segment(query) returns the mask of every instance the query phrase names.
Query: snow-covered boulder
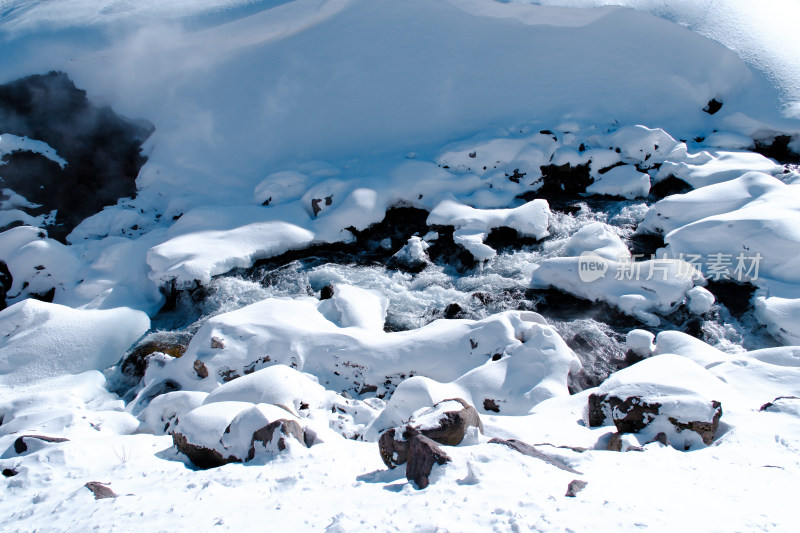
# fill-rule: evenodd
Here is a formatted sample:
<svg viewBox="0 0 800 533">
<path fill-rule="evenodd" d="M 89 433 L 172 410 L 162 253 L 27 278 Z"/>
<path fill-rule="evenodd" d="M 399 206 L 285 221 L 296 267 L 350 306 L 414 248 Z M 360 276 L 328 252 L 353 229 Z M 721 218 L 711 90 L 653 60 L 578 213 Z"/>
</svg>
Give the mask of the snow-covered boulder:
<svg viewBox="0 0 800 533">
<path fill-rule="evenodd" d="M 688 155 L 681 160 L 673 161 L 665 161 L 660 168 L 654 179 L 655 184 L 671 176 L 681 179 L 696 189 L 734 179 L 739 177 L 749 171 L 753 171 L 776 176 L 783 173 L 783 167 L 771 160 L 758 153 L 739 151 L 706 151 L 695 154 Z"/>
<path fill-rule="evenodd" d="M 619 433 L 635 433 L 641 435 L 642 442 L 653 439 L 660 433 L 664 433 L 672 444 L 679 449 L 688 449 L 694 446 L 710 444 L 714 439 L 722 413 L 722 401 L 732 394 L 723 382 L 700 366 L 686 358 L 671 353 L 652 357 L 615 373 L 594 392 L 589 397 L 586 422 L 589 427 L 597 427 L 614 423 Z"/>
<path fill-rule="evenodd" d="M 285 365 L 278 364 L 264 368 L 226 383 L 211 392 L 204 401 L 205 404 L 234 401 L 247 402 L 258 404 L 270 404 L 279 405 L 296 414 L 302 410 L 328 408 L 334 393 L 326 390 L 306 375 Z"/>
<path fill-rule="evenodd" d="M 550 215 L 549 205 L 546 200 L 537 199 L 513 209 L 477 209 L 453 200 L 444 200 L 432 210 L 426 222 L 430 225 L 444 225 L 456 227 L 453 235 L 454 241 L 464 247 L 479 261 L 485 261 L 495 256 L 496 252 L 483 242 L 492 228 L 507 227 L 514 229 L 521 235 L 541 239 L 549 235 L 548 231 Z"/>
<path fill-rule="evenodd" d="M 305 438 L 296 416 L 285 408 L 273 405 L 234 401 L 207 403 L 183 415 L 172 434 L 174 446 L 200 468 L 211 468 L 234 462 L 241 462 L 253 459 L 257 453 L 283 451 L 288 447 L 287 440 L 291 437 L 305 445 Z"/>
<path fill-rule="evenodd" d="M 604 301 L 651 326 L 659 326 L 660 320 L 656 313 L 669 314 L 686 301 L 687 294 L 703 276 L 693 266 L 682 260 L 668 259 L 656 259 L 639 262 L 610 260 L 590 251 L 578 257 L 558 257 L 545 260 L 532 272 L 531 286 L 535 288 L 553 287 L 590 301 Z"/>
<path fill-rule="evenodd" d="M 593 183 L 586 188 L 586 193 L 591 194 L 614 196 L 623 197 L 629 199 L 639 198 L 648 196 L 650 189 L 650 176 L 637 170 L 635 166 L 631 165 L 623 165 L 615 167 L 608 171 L 598 176 Z"/>
<path fill-rule="evenodd" d="M 470 430 L 482 432 L 483 427 L 478 412 L 464 400 L 459 398 L 441 401 L 431 407 L 417 410 L 403 426 L 389 429 L 382 434 L 379 440 L 379 451 L 384 462 L 389 468 L 393 468 L 406 462 L 409 452 L 409 441 L 413 435 L 421 434 L 440 444 L 452 446 L 459 445 Z"/>
</svg>

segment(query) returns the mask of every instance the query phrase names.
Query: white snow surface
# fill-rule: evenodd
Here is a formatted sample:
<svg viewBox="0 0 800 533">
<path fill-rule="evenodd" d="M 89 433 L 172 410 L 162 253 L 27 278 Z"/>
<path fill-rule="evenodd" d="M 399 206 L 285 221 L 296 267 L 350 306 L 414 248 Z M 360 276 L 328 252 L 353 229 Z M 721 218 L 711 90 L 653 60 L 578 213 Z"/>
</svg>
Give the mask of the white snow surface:
<svg viewBox="0 0 800 533">
<path fill-rule="evenodd" d="M 66 71 L 94 102 L 155 124 L 134 199 L 124 199 L 82 222 L 62 245 L 37 228 L 50 215 L 26 216 L 27 199 L 4 189 L 0 223 L 27 223 L 0 233 L 0 255 L 13 277 L 0 329 L 0 530 L 250 530 L 256 524 L 285 530 L 558 531 L 665 530 L 786 531 L 796 523 L 794 486 L 800 469 L 800 410 L 791 398 L 800 392 L 800 245 L 796 173 L 748 149 L 779 134 L 792 136 L 790 146 L 800 152 L 800 40 L 792 26 L 799 8 L 792 2 L 639 1 L 563 0 L 496 2 L 492 0 L 212 0 L 167 2 L 114 0 L 0 0 L 0 83 L 53 69 Z M 290 296 L 220 274 L 311 245 L 350 242 L 395 205 L 430 211 L 429 224 L 456 227 L 454 239 L 481 263 L 478 274 L 463 277 L 454 291 L 434 265 L 418 275 L 323 265 L 300 280 L 334 282 L 334 297 L 321 301 L 294 288 Z M 631 330 L 625 343 L 644 360 L 614 374 L 599 387 L 570 395 L 568 380 L 581 371 L 580 360 L 545 317 L 529 311 L 507 311 L 476 320 L 435 320 L 408 331 L 384 332 L 392 304 L 414 310 L 445 306 L 457 294 L 508 286 L 516 289 L 551 287 L 619 308 L 654 331 Z M 682 308 L 697 316 L 719 311 L 712 293 L 701 285 L 714 274 L 679 260 L 679 255 L 744 252 L 763 255 L 751 316 L 786 347 L 721 350 L 679 331 L 661 331 L 661 316 Z M 425 491 L 382 463 L 376 442 L 382 431 L 426 414 L 434 403 L 458 396 L 479 411 L 486 433 L 445 449 L 453 462 L 435 467 Z M 197 285 L 230 286 L 234 298 L 200 322 L 183 357 L 152 354 L 142 382 L 122 401 L 112 367 L 147 332 L 169 289 Z M 663 403 L 667 414 L 685 422 L 708 417 L 711 400 L 722 402 L 723 417 L 711 447 L 659 421 L 643 433 L 624 436 L 625 448 L 644 445 L 642 452 L 607 452 L 611 427 L 589 428 L 583 419 L 591 393 L 633 394 Z M 625 224 L 566 217 L 537 195 L 547 166 L 587 166 L 590 193 L 635 199 L 671 175 L 686 181 L 695 190 L 665 198 L 646 211 L 641 202 L 616 215 Z M 278 418 L 292 419 L 315 436 L 312 445 L 260 446 L 253 461 L 200 471 L 174 448 L 170 434 L 176 431 L 224 455 L 247 456 L 253 431 Z M 535 251 L 500 255 L 483 241 L 498 226 L 544 241 Z M 640 219 L 639 232 L 664 235 L 663 257 L 634 263 L 627 241 Z M 488 441 L 491 437 L 522 439 L 583 473 L 575 475 Z M 68 165 L 49 145 L 0 131 L 0 157 L 23 148 Z M 425 263 L 432 234 L 411 237 L 396 258 Z M 96 501 L 84 484 L 104 482 L 119 496 Z M 606 267 L 590 282 L 581 278 L 582 258 Z M 674 448 L 646 443 L 656 430 L 667 430 Z M 23 434 L 67 438 L 61 443 L 26 437 L 26 452 L 13 446 Z M 576 499 L 563 496 L 573 478 L 589 482 Z M 714 116 L 701 111 L 713 97 L 724 103 Z M 32 300 L 54 289 L 54 304 Z"/>
</svg>

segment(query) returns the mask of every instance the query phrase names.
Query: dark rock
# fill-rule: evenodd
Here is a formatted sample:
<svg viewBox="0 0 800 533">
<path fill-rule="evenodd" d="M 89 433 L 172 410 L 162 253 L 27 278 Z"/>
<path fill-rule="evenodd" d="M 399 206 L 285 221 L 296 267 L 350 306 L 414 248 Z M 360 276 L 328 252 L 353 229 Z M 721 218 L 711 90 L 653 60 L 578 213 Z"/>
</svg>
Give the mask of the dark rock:
<svg viewBox="0 0 800 533">
<path fill-rule="evenodd" d="M 577 493 L 581 492 L 588 484 L 587 482 L 581 480 L 573 480 L 569 483 L 567 491 L 565 495 L 567 497 L 576 497 Z"/>
<path fill-rule="evenodd" d="M 781 400 L 796 400 L 800 399 L 800 397 L 794 396 L 780 396 L 782 397 L 777 397 L 773 400 L 764 404 L 759 408 L 759 412 L 768 411 L 772 407 L 773 407 L 775 403 L 779 402 Z"/>
<path fill-rule="evenodd" d="M 672 175 L 669 175 L 668 177 L 652 184 L 649 192 L 648 199 L 654 202 L 674 194 L 683 194 L 694 189 L 690 184 L 683 180 Z"/>
<path fill-rule="evenodd" d="M 219 338 L 220 337 L 213 336 L 211 339 L 210 345 L 211 349 L 224 349 L 225 345 L 223 339 Z"/>
<path fill-rule="evenodd" d="M 383 433 L 379 439 L 379 452 L 384 463 L 388 468 L 393 469 L 398 466 L 407 462 L 409 444 L 404 435 L 401 436 L 402 440 L 397 440 L 396 437 L 400 431 L 407 433 L 406 428 L 391 428 Z"/>
<path fill-rule="evenodd" d="M 0 259 L 0 311 L 6 308 L 6 297 L 8 292 L 11 288 L 13 283 L 13 278 L 5 262 Z"/>
<path fill-rule="evenodd" d="M 453 401 L 461 404 L 462 408 L 457 411 L 446 411 L 440 419 L 437 427 L 421 430 L 421 433 L 437 442 L 441 444 L 454 446 L 461 443 L 468 429 L 472 427 L 477 427 L 481 433 L 484 429 L 478 413 L 473 407 L 464 400 L 459 398 L 445 400 L 434 405 L 434 409 L 444 403 Z M 415 425 L 412 419 L 410 426 Z"/>
<path fill-rule="evenodd" d="M 333 298 L 334 292 L 335 292 L 333 286 L 329 284 L 322 288 L 320 294 L 320 300 L 324 300 Z"/>
<path fill-rule="evenodd" d="M 525 172 L 521 173 L 518 169 L 514 169 L 512 174 L 511 176 L 507 175 L 506 175 L 509 179 L 511 181 L 518 184 L 520 183 L 522 178 L 527 174 Z"/>
<path fill-rule="evenodd" d="M 68 164 L 63 168 L 40 154 L 18 151 L 6 155 L 0 173 L 5 186 L 41 207 L 28 212 L 34 216 L 56 209 L 55 224 L 47 229 L 51 237 L 63 241 L 76 225 L 105 206 L 116 204 L 119 198 L 136 196 L 136 178 L 146 158 L 141 155 L 141 146 L 153 131 L 153 126 L 143 121 L 132 121 L 119 116 L 107 107 L 98 108 L 89 102 L 84 91 L 77 88 L 64 73 L 52 72 L 45 75 L 34 75 L 0 86 L 0 122 L 3 132 L 47 142 Z"/>
<path fill-rule="evenodd" d="M 713 115 L 719 111 L 722 107 L 723 103 L 715 98 L 712 98 L 708 103 L 703 109 L 703 111 L 711 115 Z"/>
<path fill-rule="evenodd" d="M 96 500 L 112 498 L 116 498 L 118 496 L 112 490 L 103 483 L 97 482 L 89 482 L 84 485 L 88 489 L 93 493 Z"/>
<path fill-rule="evenodd" d="M 542 197 L 553 196 L 557 197 L 566 195 L 573 196 L 585 192 L 587 187 L 595 181 L 589 174 L 589 164 L 587 163 L 582 165 L 572 166 L 568 164 L 560 165 L 546 165 L 541 167 L 542 177 L 542 186 L 537 193 Z"/>
<path fill-rule="evenodd" d="M 39 435 L 24 435 L 17 438 L 14 443 L 14 449 L 17 454 L 20 454 L 28 451 L 28 445 L 25 440 L 33 439 L 48 443 L 55 443 L 68 442 L 69 439 L 61 437 L 54 437 Z"/>
<path fill-rule="evenodd" d="M 277 431 L 279 435 L 277 445 L 279 451 L 285 450 L 287 446 L 285 438 L 294 437 L 297 441 L 306 445 L 305 435 L 302 427 L 294 420 L 279 419 L 272 422 L 266 426 L 254 432 L 251 442 L 250 449 L 246 460 L 252 460 L 255 456 L 255 444 L 259 443 L 265 446 L 269 445 L 272 441 Z"/>
<path fill-rule="evenodd" d="M 458 318 L 462 314 L 463 310 L 459 304 L 455 303 L 451 303 L 445 308 L 444 313 L 444 319 L 451 319 Z"/>
<path fill-rule="evenodd" d="M 172 433 L 173 442 L 177 450 L 187 456 L 194 465 L 202 469 L 207 469 L 216 467 L 233 462 L 241 462 L 241 460 L 232 456 L 224 457 L 218 451 L 190 443 L 184 435 L 178 432 Z"/>
<path fill-rule="evenodd" d="M 516 439 L 506 439 L 492 438 L 489 442 L 507 446 L 524 455 L 538 459 L 567 472 L 582 475 L 582 473 L 575 470 L 558 459 L 541 452 L 531 445 Z"/>
<path fill-rule="evenodd" d="M 667 435 L 663 432 L 659 432 L 654 438 L 646 442 L 645 444 L 656 443 L 656 442 L 661 444 L 664 446 L 671 446 Z"/>
<path fill-rule="evenodd" d="M 451 461 L 451 458 L 439 447 L 435 441 L 421 434 L 415 434 L 410 438 L 409 445 L 408 460 L 406 466 L 406 476 L 409 481 L 414 481 L 419 489 L 425 489 L 429 484 L 429 477 L 432 471 L 433 465 L 443 465 Z"/>
<path fill-rule="evenodd" d="M 712 401 L 712 405 L 715 410 L 715 413 L 711 421 L 691 421 L 687 423 L 680 422 L 673 417 L 669 417 L 669 421 L 680 431 L 689 430 L 699 434 L 705 445 L 710 445 L 714 440 L 715 434 L 718 428 L 720 419 L 722 415 L 721 403 L 717 401 Z"/>
<path fill-rule="evenodd" d="M 207 368 L 205 364 L 200 360 L 196 360 L 193 364 L 193 368 L 198 377 L 204 379 L 208 377 L 209 373 Z"/>
<path fill-rule="evenodd" d="M 497 403 L 494 399 L 492 399 L 486 398 L 488 399 L 484 399 L 483 406 L 485 411 L 490 411 L 498 413 L 500 412 L 500 409 Z"/>
<path fill-rule="evenodd" d="M 148 339 L 138 345 L 123 358 L 120 369 L 123 374 L 129 377 L 142 378 L 147 368 L 148 361 L 153 354 L 157 352 L 165 354 L 175 358 L 179 358 L 185 353 L 190 337 L 187 335 L 169 335 Z"/>
<path fill-rule="evenodd" d="M 610 417 L 619 433 L 639 433 L 658 417 L 663 415 L 661 402 L 647 402 L 637 396 L 631 396 L 624 399 L 611 395 L 599 395 L 591 394 L 588 401 L 588 421 L 590 427 L 598 427 L 606 424 Z M 697 433 L 706 445 L 710 444 L 713 440 L 722 414 L 721 402 L 711 401 L 711 407 L 715 411 L 711 420 L 707 420 L 683 422 L 672 416 L 666 417 L 678 433 L 687 430 Z"/>
<path fill-rule="evenodd" d="M 18 471 L 12 468 L 3 469 L 2 474 L 5 477 L 12 477 L 18 475 Z"/>
<path fill-rule="evenodd" d="M 800 155 L 789 148 L 789 144 L 794 140 L 790 135 L 775 135 L 775 136 L 755 141 L 755 151 L 767 157 L 775 160 L 783 164 L 795 164 L 800 163 Z"/>
<path fill-rule="evenodd" d="M 434 405 L 429 411 L 434 410 L 447 402 L 458 402 L 462 407 L 455 411 L 443 411 L 437 421 L 439 423 L 434 427 L 427 427 L 422 430 L 413 418 L 403 426 L 390 429 L 383 433 L 379 440 L 379 452 L 384 462 L 390 469 L 406 462 L 408 454 L 408 444 L 411 437 L 416 434 L 421 434 L 440 444 L 454 446 L 462 442 L 469 428 L 476 427 L 482 433 L 483 426 L 477 411 L 463 399 L 458 398 L 441 401 Z"/>
<path fill-rule="evenodd" d="M 718 302 L 726 307 L 731 314 L 736 318 L 740 318 L 752 309 L 751 301 L 756 289 L 754 285 L 747 283 L 742 283 L 731 280 L 717 280 L 709 279 L 706 288 L 713 294 Z"/>
<path fill-rule="evenodd" d="M 615 426 L 620 433 L 637 433 L 644 429 L 659 414 L 662 404 L 656 402 L 650 403 L 644 402 L 640 397 L 632 396 L 613 407 L 612 416 Z M 614 400 L 619 400 L 619 398 L 609 397 L 609 404 Z"/>
</svg>

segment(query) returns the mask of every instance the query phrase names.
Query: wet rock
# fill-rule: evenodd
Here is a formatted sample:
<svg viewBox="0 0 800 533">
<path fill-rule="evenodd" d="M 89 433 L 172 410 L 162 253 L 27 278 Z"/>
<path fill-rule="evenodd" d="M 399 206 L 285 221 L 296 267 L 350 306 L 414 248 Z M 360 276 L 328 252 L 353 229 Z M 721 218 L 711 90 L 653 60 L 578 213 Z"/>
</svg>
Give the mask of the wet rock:
<svg viewBox="0 0 800 533">
<path fill-rule="evenodd" d="M 185 353 L 191 336 L 185 335 L 162 335 L 151 338 L 147 338 L 139 344 L 124 357 L 120 368 L 121 372 L 126 376 L 133 378 L 142 378 L 147 368 L 148 362 L 152 355 L 156 353 L 162 353 L 174 358 L 179 358 Z"/>
<path fill-rule="evenodd" d="M 575 479 L 577 480 L 573 480 L 569 483 L 567 491 L 565 495 L 567 497 L 574 497 L 585 488 L 589 484 L 585 481 Z"/>
<path fill-rule="evenodd" d="M 421 434 L 414 434 L 409 441 L 409 446 L 408 459 L 406 467 L 406 476 L 409 481 L 414 481 L 419 489 L 425 489 L 430 483 L 429 477 L 432 471 L 434 465 L 443 465 L 451 461 L 451 458 L 439 447 L 435 441 Z"/>
<path fill-rule="evenodd" d="M 8 269 L 7 265 L 4 261 L 0 260 L 0 311 L 6 308 L 6 299 L 7 293 L 11 288 L 13 281 L 12 275 Z"/>
<path fill-rule="evenodd" d="M 3 132 L 46 142 L 68 163 L 63 167 L 38 153 L 17 151 L 6 155 L 0 173 L 3 188 L 9 188 L 41 207 L 24 209 L 34 216 L 57 210 L 53 225 L 47 228 L 51 237 L 63 242 L 76 225 L 105 206 L 116 204 L 119 198 L 136 196 L 136 178 L 146 158 L 141 155 L 142 144 L 153 133 L 153 126 L 143 121 L 132 121 L 118 115 L 108 107 L 95 107 L 87 98 L 85 91 L 78 89 L 65 73 L 52 72 L 48 74 L 30 76 L 0 86 L 0 122 Z"/>
<path fill-rule="evenodd" d="M 567 472 L 582 475 L 582 473 L 577 471 L 558 459 L 541 452 L 531 445 L 516 439 L 505 439 L 493 438 L 488 443 L 502 444 L 524 455 L 538 459 Z"/>
<path fill-rule="evenodd" d="M 723 103 L 715 98 L 712 98 L 708 103 L 702 110 L 710 115 L 713 115 L 719 111 L 722 107 Z"/>
<path fill-rule="evenodd" d="M 38 441 L 44 443 L 57 443 L 68 442 L 69 439 L 61 437 L 55 437 L 40 435 L 24 435 L 17 438 L 14 442 L 14 449 L 17 454 L 21 454 L 29 450 L 29 445 L 34 444 L 27 441 Z"/>
<path fill-rule="evenodd" d="M 324 300 L 331 299 L 334 295 L 335 291 L 333 285 L 329 284 L 327 285 L 321 289 L 320 296 L 320 300 Z"/>
<path fill-rule="evenodd" d="M 668 196 L 676 194 L 682 194 L 693 190 L 693 187 L 685 181 L 672 175 L 671 175 L 666 178 L 653 183 L 649 192 L 648 199 L 653 202 L 660 200 Z"/>
<path fill-rule="evenodd" d="M 544 197 L 553 196 L 557 197 L 564 196 L 573 196 L 585 192 L 587 187 L 593 183 L 594 179 L 590 176 L 588 163 L 581 165 L 571 166 L 570 164 L 558 165 L 547 165 L 541 167 L 542 179 L 542 187 L 538 190 L 539 197 Z"/>
<path fill-rule="evenodd" d="M 99 482 L 87 482 L 84 486 L 92 492 L 96 500 L 113 498 L 117 498 L 117 494 L 103 483 Z"/>
</svg>

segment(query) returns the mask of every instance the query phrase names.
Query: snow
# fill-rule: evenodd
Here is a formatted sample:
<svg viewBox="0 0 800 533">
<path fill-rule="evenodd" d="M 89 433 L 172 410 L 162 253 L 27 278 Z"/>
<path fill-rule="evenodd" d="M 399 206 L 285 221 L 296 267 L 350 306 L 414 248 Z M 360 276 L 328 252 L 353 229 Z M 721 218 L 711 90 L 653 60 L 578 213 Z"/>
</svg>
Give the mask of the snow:
<svg viewBox="0 0 800 533">
<path fill-rule="evenodd" d="M 456 230 L 453 235 L 454 241 L 464 247 L 479 261 L 485 261 L 495 256 L 496 252 L 483 242 L 492 228 L 507 227 L 517 230 L 520 235 L 541 239 L 549 235 L 548 231 L 550 212 L 547 200 L 537 199 L 513 209 L 477 209 L 452 200 L 441 201 L 431 212 L 427 221 L 429 225 L 445 225 L 454 226 Z"/>
<path fill-rule="evenodd" d="M 149 318 L 142 312 L 124 308 L 105 310 L 77 310 L 55 304 L 50 304 L 31 299 L 26 299 L 0 312 L 0 380 L 5 390 L 3 396 L 10 394 L 12 386 L 28 384 L 47 378 L 68 374 L 77 374 L 91 370 L 103 369 L 117 362 L 121 355 L 150 328 Z"/>
<path fill-rule="evenodd" d="M 62 168 L 67 164 L 67 161 L 57 155 L 57 151 L 46 143 L 42 141 L 31 139 L 27 137 L 20 137 L 9 133 L 0 134 L 0 165 L 5 164 L 4 157 L 17 151 L 26 151 L 40 154 L 52 161 L 56 163 Z"/>
<path fill-rule="evenodd" d="M 554 287 L 579 297 L 592 301 L 604 301 L 650 326 L 657 326 L 661 323 L 656 313 L 667 314 L 685 302 L 688 292 L 694 287 L 696 279 L 702 279 L 702 275 L 685 261 L 672 259 L 657 259 L 639 262 L 609 260 L 590 252 L 579 257 L 561 257 L 543 260 L 533 272 L 530 286 L 541 288 Z M 586 264 L 599 264 L 603 269 L 590 273 L 585 270 Z"/>
<path fill-rule="evenodd" d="M 596 179 L 596 181 L 587 187 L 586 192 L 592 194 L 601 194 L 613 196 L 621 196 L 629 199 L 633 199 L 639 197 L 645 197 L 649 194 L 650 186 L 650 175 L 640 172 L 633 165 L 624 165 L 612 169 Z"/>
<path fill-rule="evenodd" d="M 754 7 L 746 2 L 621 2 L 636 9 L 601 5 L 595 0 L 504 2 L 480 0 L 109 1 L 0 2 L 0 82 L 56 68 L 66 71 L 94 102 L 155 124 L 134 199 L 124 199 L 83 221 L 62 245 L 37 228 L 52 214 L 25 216 L 28 200 L 5 188 L 0 223 L 26 223 L 0 233 L 0 256 L 12 275 L 7 309 L 0 311 L 0 469 L 0 530 L 252 529 L 255 523 L 292 530 L 550 530 L 599 531 L 639 529 L 784 530 L 792 527 L 800 432 L 796 402 L 775 397 L 800 394 L 800 294 L 796 171 L 752 151 L 756 142 L 787 134 L 794 149 L 800 142 L 797 48 L 789 0 Z M 643 361 L 614 373 L 599 386 L 570 395 L 583 368 L 566 335 L 584 327 L 524 310 L 538 304 L 524 290 L 547 287 L 615 307 L 652 329 L 608 329 Z M 385 470 L 375 442 L 383 431 L 415 417 L 427 424 L 458 402 L 434 403 L 460 397 L 478 410 L 485 430 L 446 450 L 453 462 L 433 469 L 430 486 L 421 492 L 397 470 Z M 376 243 L 417 274 L 380 265 L 290 264 L 264 284 L 224 274 L 309 246 L 335 244 L 339 251 L 396 206 L 427 210 L 429 229 Z M 713 417 L 712 401 L 722 401 L 720 428 L 711 446 L 659 418 L 643 433 L 623 436 L 623 454 L 606 450 L 612 427 L 589 428 L 583 419 L 590 394 L 634 395 L 663 404 L 663 413 L 685 422 Z M 741 319 L 716 304 L 715 272 L 682 256 L 762 254 L 753 306 Z M 226 457 L 247 458 L 254 431 L 281 417 L 316 435 L 310 448 L 288 439 L 289 449 L 257 444 L 253 460 L 201 472 L 174 448 L 170 435 L 176 431 Z M 186 318 L 187 352 L 178 359 L 159 352 L 149 357 L 143 380 L 130 391 L 113 365 L 150 330 Z M 543 166 L 585 166 L 592 184 L 568 203 L 542 198 Z M 481 264 L 466 273 L 430 261 L 437 242 L 450 238 L 445 226 L 455 227 L 453 239 Z M 200 286 L 208 293 L 193 317 L 158 315 L 167 291 Z M 487 441 L 493 437 L 522 439 L 584 474 L 577 475 Z M 492 229 L 507 227 L 541 242 L 500 254 L 484 242 Z M 0 157 L 20 148 L 68 164 L 47 144 L 0 131 Z M 651 186 L 673 175 L 695 189 L 646 206 Z M 632 254 L 633 240 L 645 234 L 663 234 L 665 247 L 646 262 Z M 83 485 L 91 481 L 107 482 L 118 498 L 96 501 Z M 686 319 L 700 322 L 710 344 L 677 330 Z M 65 437 L 64 443 L 28 438 L 29 450 L 19 453 L 13 445 L 22 434 Z M 480 319 L 437 319 L 454 302 Z M 474 296 L 516 294 L 525 295 L 493 306 Z M 570 480 L 589 482 L 576 499 L 563 496 Z M 646 443 L 657 431 L 668 431 L 672 447 Z M 713 97 L 724 103 L 714 116 L 702 111 Z M 321 302 L 315 295 L 330 283 L 334 296 Z M 31 299 L 55 289 L 52 304 Z"/>
</svg>

